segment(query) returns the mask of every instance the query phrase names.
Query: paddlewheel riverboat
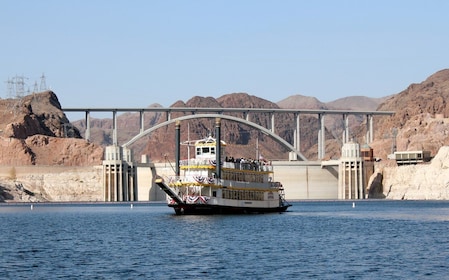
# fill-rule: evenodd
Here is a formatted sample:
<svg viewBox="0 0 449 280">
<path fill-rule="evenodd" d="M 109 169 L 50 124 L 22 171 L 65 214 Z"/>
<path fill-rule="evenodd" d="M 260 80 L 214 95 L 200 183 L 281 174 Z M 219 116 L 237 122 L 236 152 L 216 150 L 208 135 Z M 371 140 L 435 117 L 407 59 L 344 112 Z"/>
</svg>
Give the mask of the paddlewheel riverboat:
<svg viewBox="0 0 449 280">
<path fill-rule="evenodd" d="M 285 199 L 282 183 L 273 181 L 273 168 L 269 161 L 229 157 L 224 156 L 226 143 L 220 140 L 220 121 L 216 120 L 216 131 L 217 139 L 210 136 L 194 142 L 195 152 L 195 158 L 184 160 L 179 160 L 179 122 L 177 124 L 176 175 L 168 178 L 157 177 L 156 184 L 167 193 L 168 206 L 174 208 L 175 214 L 214 214 L 237 213 L 252 213 L 285 212 L 290 205 Z"/>
</svg>

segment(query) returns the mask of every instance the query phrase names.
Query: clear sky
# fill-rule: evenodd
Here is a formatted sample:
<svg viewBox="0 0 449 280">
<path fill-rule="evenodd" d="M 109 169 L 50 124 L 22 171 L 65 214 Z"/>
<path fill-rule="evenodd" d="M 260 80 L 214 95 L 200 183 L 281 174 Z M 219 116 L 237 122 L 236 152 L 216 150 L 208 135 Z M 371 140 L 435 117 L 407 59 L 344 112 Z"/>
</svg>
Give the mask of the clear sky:
<svg viewBox="0 0 449 280">
<path fill-rule="evenodd" d="M 178 100 L 186 101 L 194 96 L 211 96 L 216 98 L 229 93 L 244 92 L 275 102 L 296 94 L 311 96 L 325 102 L 348 96 L 382 97 L 400 92 L 410 84 L 421 82 L 436 71 L 449 67 L 449 1 L 379 0 L 372 1 L 354 0 L 178 0 L 144 1 L 84 0 L 0 0 L 0 59 L 1 98 L 7 98 L 7 80 L 17 75 L 26 77 L 26 87 L 33 91 L 35 82 L 40 83 L 40 76 L 45 73 L 46 83 L 57 95 L 63 107 L 124 107 L 141 108 L 156 103 L 168 107 Z"/>
</svg>

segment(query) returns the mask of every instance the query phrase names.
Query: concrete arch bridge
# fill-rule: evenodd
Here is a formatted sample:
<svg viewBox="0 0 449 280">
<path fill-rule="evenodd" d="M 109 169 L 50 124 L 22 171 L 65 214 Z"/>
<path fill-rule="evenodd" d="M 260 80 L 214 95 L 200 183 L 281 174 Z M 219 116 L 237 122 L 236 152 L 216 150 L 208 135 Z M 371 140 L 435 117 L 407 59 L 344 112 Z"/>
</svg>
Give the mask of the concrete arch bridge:
<svg viewBox="0 0 449 280">
<path fill-rule="evenodd" d="M 244 124 L 256 129 L 268 136 L 295 154 L 297 160 L 307 161 L 300 151 L 300 115 L 317 115 L 317 119 L 319 126 L 317 138 L 318 154 L 318 159 L 323 159 L 325 155 L 325 128 L 324 121 L 326 115 L 341 115 L 344 123 L 344 127 L 343 144 L 349 140 L 349 124 L 348 117 L 352 115 L 361 115 L 366 117 L 366 135 L 367 143 L 373 142 L 373 132 L 374 134 L 373 119 L 374 116 L 390 116 L 395 113 L 391 111 L 362 111 L 340 110 L 315 110 L 301 109 L 245 108 L 208 108 L 182 107 L 156 108 L 62 108 L 64 112 L 85 112 L 86 131 L 85 136 L 86 140 L 90 140 L 90 112 L 111 112 L 113 121 L 113 144 L 118 146 L 117 135 L 117 113 L 124 112 L 140 112 L 140 128 L 139 133 L 130 140 L 121 146 L 127 147 L 139 139 L 149 134 L 157 129 L 179 121 L 203 118 L 220 118 Z M 276 119 L 280 114 L 293 114 L 295 120 L 294 139 L 294 143 L 291 144 L 277 134 L 274 128 Z M 166 121 L 149 128 L 144 128 L 144 118 L 146 112 L 158 112 L 166 114 Z M 264 127 L 256 123 L 251 121 L 251 114 L 262 113 L 268 114 L 271 118 L 271 124 L 269 128 Z M 176 112 L 190 114 L 172 119 L 172 113 Z M 229 115 L 231 113 L 239 113 L 242 117 L 237 117 Z"/>
</svg>

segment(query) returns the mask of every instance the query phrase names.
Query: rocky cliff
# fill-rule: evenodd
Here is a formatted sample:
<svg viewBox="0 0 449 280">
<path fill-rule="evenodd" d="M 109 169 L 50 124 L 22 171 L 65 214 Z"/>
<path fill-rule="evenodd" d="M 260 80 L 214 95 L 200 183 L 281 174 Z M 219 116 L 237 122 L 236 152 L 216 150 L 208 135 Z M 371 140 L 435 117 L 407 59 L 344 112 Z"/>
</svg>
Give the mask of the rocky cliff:
<svg viewBox="0 0 449 280">
<path fill-rule="evenodd" d="M 378 118 L 373 121 L 376 128 L 375 143 L 371 144 L 379 157 L 385 158 L 388 153 L 391 153 L 393 148 L 400 151 L 413 150 L 427 150 L 432 152 L 432 155 L 436 155 L 440 147 L 449 145 L 449 128 L 447 119 L 449 116 L 449 83 L 449 68 L 435 73 L 422 82 L 417 84 L 411 84 L 408 88 L 401 92 L 392 96 L 383 102 L 378 108 L 378 110 L 395 111 L 395 115 L 390 118 Z"/>
<path fill-rule="evenodd" d="M 384 159 L 377 164 L 376 171 L 372 178 L 369 188 L 379 190 L 377 194 L 373 193 L 372 197 L 385 197 L 389 199 L 449 199 L 449 173 L 446 172 L 449 158 L 448 150 L 449 142 L 449 105 L 447 101 L 449 97 L 449 68 L 437 72 L 418 84 L 413 84 L 403 91 L 390 97 L 379 106 L 379 110 L 391 110 L 397 112 L 390 118 L 380 118 L 375 120 L 376 134 L 376 140 L 369 145 L 374 149 L 375 156 Z M 430 164 L 422 164 L 397 167 L 395 162 L 387 159 L 387 155 L 397 151 L 408 151 L 411 150 L 429 150 L 434 158 Z"/>
<path fill-rule="evenodd" d="M 16 99 L 12 99 L 0 100 L 0 165 L 44 165 L 89 166 L 101 163 L 103 156 L 103 148 L 99 145 L 87 142 L 81 137 L 78 129 L 71 124 L 61 109 L 57 96 L 51 91 L 41 92 Z"/>
<path fill-rule="evenodd" d="M 95 201 L 103 201 L 103 191 L 101 183 L 102 173 L 102 166 L 71 167 L 63 166 L 18 166 L 16 167 L 0 167 L 0 202 L 8 201 L 25 202 L 44 202 L 48 201 L 59 202 L 65 202 L 76 201 L 80 202 Z"/>
<path fill-rule="evenodd" d="M 1 114 L 0 124 L 1 136 L 7 138 L 27 139 L 27 137 L 40 134 L 55 137 L 63 137 L 68 136 L 76 138 L 80 138 L 80 134 L 78 130 L 72 127 L 65 115 L 61 110 L 61 106 L 55 93 L 51 91 L 44 91 L 46 92 L 37 93 L 19 98 L 13 99 L 0 100 L 0 116 Z"/>
<path fill-rule="evenodd" d="M 449 146 L 443 146 L 432 160 L 430 164 L 423 164 L 400 166 L 386 166 L 381 164 L 377 165 L 376 173 L 372 176 L 369 188 L 378 190 L 371 193 L 370 198 L 381 198 L 403 200 L 403 199 L 412 200 L 449 200 Z"/>
</svg>

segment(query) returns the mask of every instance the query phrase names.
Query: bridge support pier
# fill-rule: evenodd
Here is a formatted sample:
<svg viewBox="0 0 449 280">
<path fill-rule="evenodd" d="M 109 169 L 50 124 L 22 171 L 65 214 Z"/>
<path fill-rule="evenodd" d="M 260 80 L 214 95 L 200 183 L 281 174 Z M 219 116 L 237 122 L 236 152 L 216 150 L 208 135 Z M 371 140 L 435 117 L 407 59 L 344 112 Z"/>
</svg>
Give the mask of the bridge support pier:
<svg viewBox="0 0 449 280">
<path fill-rule="evenodd" d="M 373 141 L 373 115 L 371 114 L 367 114 L 366 117 L 366 126 L 367 124 L 366 131 L 366 140 L 365 140 L 367 144 L 372 143 Z"/>
<path fill-rule="evenodd" d="M 344 129 L 343 142 L 342 140 L 343 144 L 344 144 L 350 141 L 349 136 L 349 123 L 348 114 L 343 114 Z"/>
<path fill-rule="evenodd" d="M 318 134 L 318 159 L 320 160 L 324 158 L 325 154 L 325 131 L 324 118 L 324 114 L 318 114 L 319 125 Z"/>
<path fill-rule="evenodd" d="M 294 146 L 296 150 L 300 151 L 300 120 L 300 116 L 299 114 L 295 114 L 296 126 L 296 128 L 294 132 Z"/>
<path fill-rule="evenodd" d="M 85 138 L 89 143 L 90 141 L 90 111 L 86 110 L 85 114 L 86 130 L 85 134 Z"/>
<path fill-rule="evenodd" d="M 117 136 L 117 112 L 115 109 L 113 112 L 113 145 L 116 146 L 118 145 Z"/>
<path fill-rule="evenodd" d="M 144 111 L 142 110 L 138 113 L 140 113 L 140 133 L 143 133 L 144 131 Z"/>
</svg>

